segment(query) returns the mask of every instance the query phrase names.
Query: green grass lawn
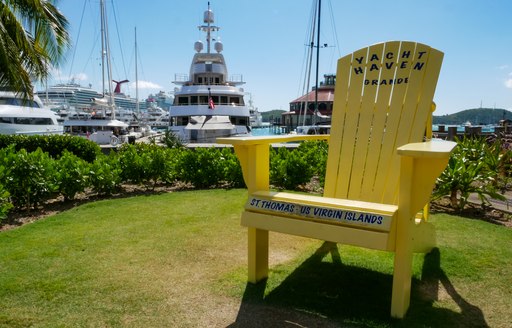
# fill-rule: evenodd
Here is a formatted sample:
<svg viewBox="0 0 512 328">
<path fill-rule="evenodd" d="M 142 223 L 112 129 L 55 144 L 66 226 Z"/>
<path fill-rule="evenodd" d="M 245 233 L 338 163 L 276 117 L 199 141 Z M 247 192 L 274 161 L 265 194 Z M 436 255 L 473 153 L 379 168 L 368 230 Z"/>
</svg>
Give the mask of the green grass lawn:
<svg viewBox="0 0 512 328">
<path fill-rule="evenodd" d="M 271 234 L 271 270 L 269 279 L 256 285 L 246 284 L 246 234 L 238 220 L 246 198 L 246 190 L 211 190 L 179 192 L 102 201 L 86 204 L 60 214 L 0 234 L 0 327 L 283 327 L 300 325 L 310 327 L 485 327 L 509 327 L 512 320 L 512 230 L 480 221 L 439 214 L 432 217 L 438 229 L 438 249 L 427 255 L 415 255 L 411 306 L 407 317 L 402 321 L 390 320 L 389 315 L 393 258 L 391 254 L 279 234 Z"/>
</svg>

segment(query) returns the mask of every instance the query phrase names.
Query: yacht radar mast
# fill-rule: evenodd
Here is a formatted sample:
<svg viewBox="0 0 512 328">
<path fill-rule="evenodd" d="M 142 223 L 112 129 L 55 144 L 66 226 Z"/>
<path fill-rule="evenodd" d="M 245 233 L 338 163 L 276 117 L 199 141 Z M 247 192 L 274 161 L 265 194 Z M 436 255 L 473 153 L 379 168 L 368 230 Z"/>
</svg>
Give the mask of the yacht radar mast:
<svg viewBox="0 0 512 328">
<path fill-rule="evenodd" d="M 214 15 L 211 9 L 210 8 L 210 2 L 208 2 L 208 10 L 204 12 L 204 17 L 203 22 L 207 25 L 198 26 L 198 28 L 202 31 L 207 33 L 207 53 L 210 53 L 211 45 L 211 34 L 212 30 L 214 32 L 220 30 L 220 27 L 213 25 L 214 21 Z"/>
</svg>

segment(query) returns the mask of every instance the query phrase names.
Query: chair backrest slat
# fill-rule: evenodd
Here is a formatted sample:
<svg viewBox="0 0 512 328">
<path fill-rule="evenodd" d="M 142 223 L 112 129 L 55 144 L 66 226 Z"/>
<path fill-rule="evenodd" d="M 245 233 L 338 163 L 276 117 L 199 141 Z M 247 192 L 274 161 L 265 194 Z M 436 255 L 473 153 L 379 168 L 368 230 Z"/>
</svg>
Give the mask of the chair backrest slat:
<svg viewBox="0 0 512 328">
<path fill-rule="evenodd" d="M 419 43 L 393 41 L 364 48 L 342 58 L 338 62 L 337 76 L 326 179 L 324 195 L 330 197 L 343 198 L 393 204 L 397 203 L 399 160 L 396 150 L 399 146 L 412 142 L 418 142 L 423 139 L 428 118 L 431 113 L 431 105 L 443 55 L 441 52 Z"/>
</svg>

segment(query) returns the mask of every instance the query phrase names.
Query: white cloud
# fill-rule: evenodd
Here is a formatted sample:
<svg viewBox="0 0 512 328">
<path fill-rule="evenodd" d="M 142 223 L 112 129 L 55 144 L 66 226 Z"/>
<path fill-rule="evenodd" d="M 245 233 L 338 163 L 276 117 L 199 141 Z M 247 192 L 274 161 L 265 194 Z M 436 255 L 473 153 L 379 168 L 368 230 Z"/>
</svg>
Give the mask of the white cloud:
<svg viewBox="0 0 512 328">
<path fill-rule="evenodd" d="M 155 83 L 148 81 L 138 81 L 138 88 L 141 89 L 163 89 L 162 86 L 159 85 Z M 134 82 L 133 81 L 130 85 L 131 88 L 135 89 L 136 87 L 136 83 Z"/>
<path fill-rule="evenodd" d="M 509 65 L 505 64 L 506 65 L 502 65 L 498 67 L 498 69 L 503 70 L 510 68 L 509 67 Z"/>
<path fill-rule="evenodd" d="M 512 78 L 510 79 L 505 80 L 504 85 L 505 83 L 506 88 L 512 89 Z"/>
<path fill-rule="evenodd" d="M 71 76 L 71 79 L 77 81 L 86 81 L 88 78 L 87 74 L 83 73 L 77 73 L 79 74 L 75 74 Z"/>
</svg>

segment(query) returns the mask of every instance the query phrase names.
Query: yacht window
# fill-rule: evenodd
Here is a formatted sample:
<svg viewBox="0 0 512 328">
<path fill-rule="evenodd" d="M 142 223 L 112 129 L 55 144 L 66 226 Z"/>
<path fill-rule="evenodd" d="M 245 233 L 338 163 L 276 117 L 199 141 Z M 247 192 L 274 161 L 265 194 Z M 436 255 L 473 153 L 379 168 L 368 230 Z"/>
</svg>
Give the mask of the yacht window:
<svg viewBox="0 0 512 328">
<path fill-rule="evenodd" d="M 37 102 L 30 100 L 25 100 L 16 98 L 6 97 L 1 97 L 0 100 L 0 104 L 10 105 L 15 106 L 23 106 L 27 107 L 40 108 L 39 104 Z"/>
<path fill-rule="evenodd" d="M 12 122 L 12 118 L 8 117 L 0 117 L 0 122 L 3 123 L 11 124 Z"/>
<path fill-rule="evenodd" d="M 191 96 L 191 104 L 193 105 L 197 105 L 198 103 L 198 96 Z"/>
<path fill-rule="evenodd" d="M 230 103 L 233 104 L 238 105 L 240 103 L 240 99 L 237 97 L 230 97 Z"/>
<path fill-rule="evenodd" d="M 215 79 L 215 83 L 218 84 L 220 84 L 220 80 L 219 77 L 216 77 Z"/>
<path fill-rule="evenodd" d="M 226 96 L 220 96 L 220 103 L 223 104 L 227 104 L 228 102 L 228 97 Z"/>
<path fill-rule="evenodd" d="M 188 103 L 188 97 L 186 97 L 180 96 L 182 97 L 178 97 L 178 105 L 187 105 Z"/>
<path fill-rule="evenodd" d="M 52 125 L 53 123 L 54 122 L 50 119 L 52 118 L 37 117 L 33 118 L 29 117 L 14 117 L 13 120 L 14 124 L 36 125 Z"/>
<path fill-rule="evenodd" d="M 208 104 L 208 96 L 199 96 L 199 103 L 202 104 Z"/>
</svg>

